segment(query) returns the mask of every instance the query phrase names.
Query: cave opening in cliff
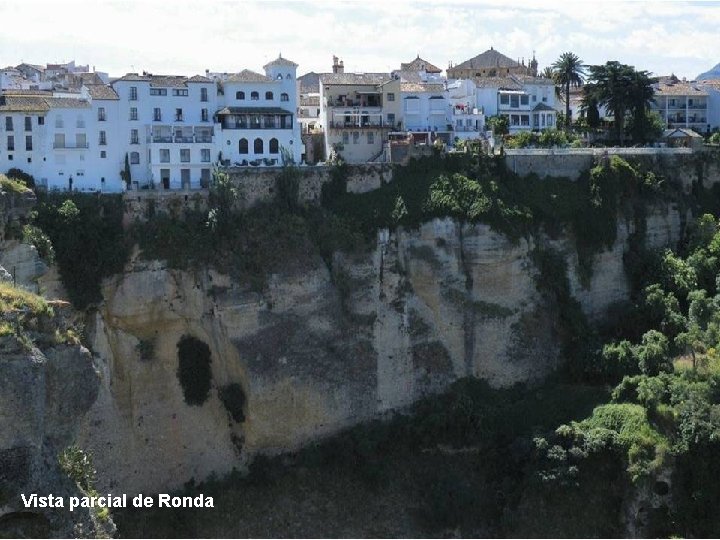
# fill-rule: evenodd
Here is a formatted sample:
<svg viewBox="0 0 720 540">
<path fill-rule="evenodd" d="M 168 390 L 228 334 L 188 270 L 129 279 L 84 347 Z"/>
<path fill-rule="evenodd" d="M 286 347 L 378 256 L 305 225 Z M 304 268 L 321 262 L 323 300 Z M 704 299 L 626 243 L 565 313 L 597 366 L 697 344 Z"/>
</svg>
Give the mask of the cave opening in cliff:
<svg viewBox="0 0 720 540">
<path fill-rule="evenodd" d="M 201 406 L 207 399 L 210 391 L 212 375 L 211 366 L 211 353 L 208 345 L 202 341 L 192 336 L 186 335 L 181 338 L 177 345 L 179 362 L 177 375 L 183 390 L 185 402 L 189 405 Z"/>
</svg>

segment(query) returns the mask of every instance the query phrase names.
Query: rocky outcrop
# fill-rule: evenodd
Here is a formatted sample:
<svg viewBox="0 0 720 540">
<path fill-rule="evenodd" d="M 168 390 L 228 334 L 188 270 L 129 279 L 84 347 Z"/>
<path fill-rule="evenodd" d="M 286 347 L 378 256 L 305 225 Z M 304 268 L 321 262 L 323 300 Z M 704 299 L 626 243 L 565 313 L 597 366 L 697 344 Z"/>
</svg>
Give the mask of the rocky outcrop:
<svg viewBox="0 0 720 540">
<path fill-rule="evenodd" d="M 0 536 L 48 536 L 52 537 L 93 536 L 106 532 L 105 525 L 99 524 L 86 508 L 69 513 L 68 508 L 26 508 L 21 497 L 33 493 L 44 496 L 51 494 L 62 497 L 67 501 L 69 496 L 83 496 L 77 486 L 59 469 L 58 456 L 65 448 L 74 443 L 80 419 L 96 400 L 99 383 L 89 350 L 78 346 L 57 346 L 42 351 L 36 347 L 29 350 L 13 336 L 0 337 L 0 487 Z"/>
</svg>

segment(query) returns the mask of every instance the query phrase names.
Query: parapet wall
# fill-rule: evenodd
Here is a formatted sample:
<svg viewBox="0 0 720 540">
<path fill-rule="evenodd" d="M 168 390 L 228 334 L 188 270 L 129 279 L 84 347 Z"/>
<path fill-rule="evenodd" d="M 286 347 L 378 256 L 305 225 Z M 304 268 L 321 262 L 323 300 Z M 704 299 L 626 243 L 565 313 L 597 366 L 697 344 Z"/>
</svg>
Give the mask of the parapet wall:
<svg viewBox="0 0 720 540">
<path fill-rule="evenodd" d="M 576 181 L 583 172 L 591 168 L 601 159 L 616 155 L 645 166 L 668 178 L 677 179 L 688 189 L 696 183 L 709 187 L 720 182 L 720 154 L 717 150 L 699 151 L 686 148 L 608 148 L 604 149 L 515 149 L 506 151 L 505 162 L 508 169 L 522 176 L 532 174 L 542 177 L 564 177 Z M 154 213 L 167 213 L 178 216 L 186 209 L 206 209 L 209 192 L 205 190 L 142 190 L 125 192 L 126 222 L 131 222 L 136 219 L 145 220 Z M 252 168 L 227 168 L 231 178 L 240 189 L 243 206 L 250 207 L 260 202 L 272 200 L 275 195 L 276 179 L 282 171 L 282 167 Z M 392 180 L 392 167 L 386 164 L 347 165 L 346 174 L 348 192 L 359 193 L 371 191 Z M 319 203 L 323 185 L 332 180 L 332 167 L 324 166 L 299 167 L 300 175 L 299 195 L 302 202 Z"/>
<path fill-rule="evenodd" d="M 129 191 L 124 194 L 125 206 L 125 221 L 127 225 L 137 219 L 143 221 L 156 213 L 163 213 L 180 216 L 185 210 L 206 210 L 210 190 L 204 189 L 180 190 L 156 190 L 137 190 Z M 275 185 L 277 177 L 282 171 L 281 167 L 246 168 L 234 167 L 226 169 L 231 179 L 239 187 L 243 206 L 250 207 L 260 202 L 272 200 L 275 195 Z M 347 180 L 347 191 L 353 193 L 361 193 L 377 189 L 385 182 L 392 181 L 392 168 L 385 164 L 368 164 L 366 165 L 348 165 L 346 174 Z M 299 195 L 301 201 L 319 204 L 323 185 L 332 179 L 332 168 L 325 166 L 308 167 L 299 167 L 300 174 Z"/>
<path fill-rule="evenodd" d="M 542 178 L 547 176 L 562 177 L 577 180 L 584 171 L 594 166 L 599 160 L 616 154 L 630 161 L 638 162 L 669 177 L 678 178 L 687 189 L 696 182 L 702 183 L 706 188 L 720 181 L 720 154 L 716 151 L 700 151 L 687 148 L 589 148 L 585 149 L 506 149 L 506 167 L 519 175 L 535 174 Z"/>
</svg>

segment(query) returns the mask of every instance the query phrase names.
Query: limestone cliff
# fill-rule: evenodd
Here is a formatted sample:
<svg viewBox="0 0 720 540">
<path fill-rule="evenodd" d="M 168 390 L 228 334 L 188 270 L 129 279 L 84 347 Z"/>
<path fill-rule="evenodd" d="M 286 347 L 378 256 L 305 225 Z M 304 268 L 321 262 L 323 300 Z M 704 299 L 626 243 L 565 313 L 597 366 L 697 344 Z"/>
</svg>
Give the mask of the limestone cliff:
<svg viewBox="0 0 720 540">
<path fill-rule="evenodd" d="M 539 293 L 532 252 L 538 244 L 550 245 L 566 256 L 572 292 L 590 318 L 600 318 L 611 304 L 626 299 L 629 289 L 622 258 L 635 227 L 633 220 L 620 220 L 615 246 L 595 256 L 591 282 L 583 285 L 576 272 L 577 260 L 572 239 L 529 238 L 513 243 L 484 225 L 465 225 L 446 219 L 426 223 L 414 231 L 380 232 L 375 249 L 364 255 L 335 255 L 330 268 L 319 256 L 301 269 L 293 268 L 272 276 L 263 295 L 209 269 L 198 272 L 171 270 L 162 261 L 145 262 L 135 255 L 124 273 L 104 282 L 102 303 L 89 326 L 92 347 L 101 373 L 99 395 L 83 422 L 80 445 L 94 451 L 102 489 L 151 492 L 178 487 L 188 481 L 243 468 L 254 453 L 287 450 L 350 425 L 408 405 L 423 396 L 440 392 L 457 378 L 470 375 L 484 378 L 496 386 L 539 380 L 559 365 L 559 343 L 555 326 L 556 314 Z M 188 405 L 178 375 L 178 343 L 189 335 L 208 345 L 212 378 L 208 398 L 200 405 Z M 657 208 L 648 212 L 646 237 L 652 246 L 677 243 L 684 220 L 676 208 Z M 241 390 L 240 411 L 228 407 L 223 393 L 233 385 Z"/>
</svg>

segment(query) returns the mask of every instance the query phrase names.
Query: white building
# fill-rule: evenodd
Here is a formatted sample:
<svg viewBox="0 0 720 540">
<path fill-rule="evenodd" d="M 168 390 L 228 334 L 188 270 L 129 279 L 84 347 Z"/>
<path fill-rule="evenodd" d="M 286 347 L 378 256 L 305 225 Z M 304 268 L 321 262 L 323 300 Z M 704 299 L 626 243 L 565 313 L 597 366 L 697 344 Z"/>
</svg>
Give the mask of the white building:
<svg viewBox="0 0 720 540">
<path fill-rule="evenodd" d="M 449 121 L 452 127 L 452 136 L 461 140 L 481 138 L 485 130 L 485 117 L 484 110 L 478 107 L 478 94 L 476 85 L 472 80 L 455 80 L 447 85 L 448 99 L 450 108 Z"/>
<path fill-rule="evenodd" d="M 133 188 L 147 185 L 169 189 L 199 187 L 208 185 L 211 174 L 212 164 L 216 159 L 216 127 L 213 116 L 217 108 L 216 84 L 204 77 L 163 76 L 147 74 L 129 74 L 113 82 L 112 86 L 119 96 L 118 107 L 117 131 L 122 157 L 122 168 L 127 154 Z"/>
<path fill-rule="evenodd" d="M 477 90 L 477 107 L 483 111 L 486 117 L 499 115 L 508 117 L 511 133 L 527 130 L 540 130 L 556 127 L 557 112 L 556 108 L 554 83 L 548 79 L 526 75 L 516 75 L 512 74 L 505 77 L 485 77 L 475 79 Z"/>
<path fill-rule="evenodd" d="M 265 75 L 248 70 L 227 76 L 221 83 L 222 93 L 218 98 L 220 109 L 217 114 L 221 135 L 218 151 L 222 153 L 223 162 L 243 166 L 282 165 L 281 149 L 286 149 L 296 163 L 300 162 L 303 149 L 300 133 L 300 124 L 296 121 L 297 97 L 296 64 L 280 56 L 264 66 Z"/>
<path fill-rule="evenodd" d="M 102 100 L 94 101 L 87 90 L 73 97 L 56 97 L 50 93 L 36 92 L 28 94 L 6 94 L 0 97 L 0 110 L 2 133 L 2 141 L 0 145 L 0 170 L 18 168 L 35 177 L 37 184 L 50 189 L 116 192 L 122 191 L 123 187 L 119 177 L 119 163 L 100 144 L 96 111 Z"/>
<path fill-rule="evenodd" d="M 651 109 L 659 113 L 666 128 L 690 128 L 701 134 L 711 131 L 711 120 L 709 112 L 709 94 L 700 83 L 681 81 L 674 77 L 662 79 L 653 86 L 655 91 L 654 100 L 650 105 Z"/>
</svg>

